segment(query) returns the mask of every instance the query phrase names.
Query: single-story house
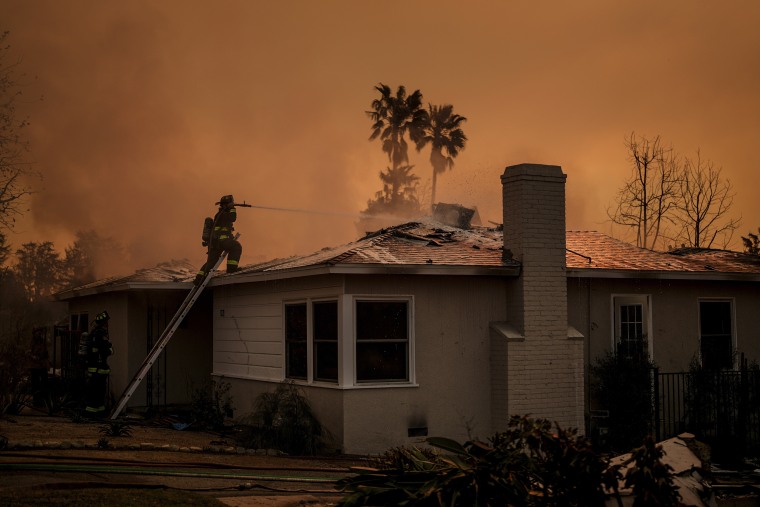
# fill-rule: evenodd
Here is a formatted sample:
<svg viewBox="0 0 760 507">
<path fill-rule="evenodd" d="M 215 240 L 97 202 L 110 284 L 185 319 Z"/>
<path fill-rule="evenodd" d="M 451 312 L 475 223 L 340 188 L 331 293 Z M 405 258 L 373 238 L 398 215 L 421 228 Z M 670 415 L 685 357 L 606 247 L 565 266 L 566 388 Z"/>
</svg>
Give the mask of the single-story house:
<svg viewBox="0 0 760 507">
<path fill-rule="evenodd" d="M 154 267 L 140 270 L 132 274 L 104 279 L 58 293 L 54 298 L 68 303 L 71 339 L 60 345 L 71 349 L 62 357 L 75 357 L 79 335 L 91 328 L 94 317 L 105 309 L 109 314 L 109 333 L 115 352 L 108 361 L 111 368 L 110 391 L 117 399 L 126 388 L 184 299 L 198 268 L 185 260 L 162 263 Z M 175 404 L 189 404 L 195 389 L 200 389 L 209 382 L 212 364 L 212 346 L 211 293 L 207 292 L 201 296 L 182 323 L 149 374 L 130 400 L 130 406 L 151 408 Z"/>
<path fill-rule="evenodd" d="M 668 253 L 647 251 L 595 232 L 565 231 L 565 175 L 559 166 L 525 164 L 507 167 L 502 177 L 503 227 L 454 227 L 428 220 L 388 227 L 349 244 L 308 255 L 249 266 L 232 275 L 216 276 L 209 285 L 211 330 L 214 358 L 208 373 L 230 383 L 237 416 L 252 411 L 255 397 L 287 379 L 301 386 L 338 449 L 348 453 L 382 452 L 392 446 L 407 445 L 426 435 L 441 435 L 461 440 L 473 437 L 486 438 L 505 426 L 511 414 L 529 414 L 554 420 L 564 427 L 585 428 L 589 410 L 588 366 L 610 349 L 625 353 L 646 351 L 664 370 L 683 370 L 693 359 L 715 367 L 732 368 L 739 352 L 754 360 L 760 359 L 760 335 L 753 317 L 760 312 L 760 261 L 757 256 L 724 251 L 684 249 Z M 72 309 L 78 297 L 68 298 Z M 188 281 L 173 285 L 189 287 Z"/>
</svg>

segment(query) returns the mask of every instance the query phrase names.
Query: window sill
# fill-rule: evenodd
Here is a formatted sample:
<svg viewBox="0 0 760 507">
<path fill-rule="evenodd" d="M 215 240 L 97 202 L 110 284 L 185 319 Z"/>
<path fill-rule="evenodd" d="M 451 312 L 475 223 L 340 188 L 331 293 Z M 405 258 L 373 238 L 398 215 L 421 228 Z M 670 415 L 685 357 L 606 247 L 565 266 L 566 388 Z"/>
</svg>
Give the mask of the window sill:
<svg viewBox="0 0 760 507">
<path fill-rule="evenodd" d="M 306 387 L 342 390 L 384 389 L 405 388 L 415 388 L 419 387 L 419 384 L 407 382 L 391 383 L 371 383 L 347 385 L 339 385 L 334 383 L 322 382 L 313 382 L 309 383 L 305 381 L 297 381 L 293 380 L 294 384 L 299 386 Z"/>
</svg>

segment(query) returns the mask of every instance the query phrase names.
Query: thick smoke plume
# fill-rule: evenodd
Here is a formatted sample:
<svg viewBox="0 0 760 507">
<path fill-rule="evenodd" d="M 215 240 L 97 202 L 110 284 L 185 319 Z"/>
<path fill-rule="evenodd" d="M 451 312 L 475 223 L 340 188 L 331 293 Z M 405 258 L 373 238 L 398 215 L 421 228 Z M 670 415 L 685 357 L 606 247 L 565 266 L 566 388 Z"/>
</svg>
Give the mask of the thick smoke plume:
<svg viewBox="0 0 760 507">
<path fill-rule="evenodd" d="M 378 82 L 421 90 L 426 103 L 449 103 L 469 120 L 464 126 L 470 142 L 452 170 L 438 178 L 439 201 L 478 206 L 483 221 L 501 221 L 499 175 L 507 164 L 531 162 L 562 165 L 568 176 L 568 228 L 610 231 L 604 210 L 628 172 L 624 140 L 632 132 L 660 136 L 681 152 L 700 151 L 720 166 L 740 191 L 734 209 L 752 231 L 760 222 L 760 201 L 752 196 L 760 154 L 755 145 L 760 133 L 760 66 L 760 31 L 755 29 L 760 7 L 750 3 L 737 11 L 685 1 L 623 5 L 606 2 L 558 3 L 552 9 L 521 2 L 460 3 L 426 0 L 404 5 L 404 16 L 393 16 L 393 37 L 387 19 L 369 4 L 348 1 L 226 2 L 75 2 L 2 0 L 3 26 L 30 79 L 25 95 L 33 162 L 45 178 L 24 221 L 9 238 L 13 242 L 52 240 L 62 250 L 78 230 L 94 230 L 125 245 L 125 256 L 111 260 L 108 271 L 126 271 L 182 257 L 201 264 L 204 253 L 199 237 L 204 217 L 213 213 L 219 196 L 232 192 L 238 200 L 274 207 L 358 213 L 382 186 L 377 175 L 389 163 L 377 143 L 369 143 L 370 125 L 365 115 Z M 240 210 L 238 227 L 244 248 L 242 263 L 307 252 L 356 238 L 355 218 L 246 209 Z M 409 157 L 423 183 L 432 172 L 425 152 Z"/>
</svg>

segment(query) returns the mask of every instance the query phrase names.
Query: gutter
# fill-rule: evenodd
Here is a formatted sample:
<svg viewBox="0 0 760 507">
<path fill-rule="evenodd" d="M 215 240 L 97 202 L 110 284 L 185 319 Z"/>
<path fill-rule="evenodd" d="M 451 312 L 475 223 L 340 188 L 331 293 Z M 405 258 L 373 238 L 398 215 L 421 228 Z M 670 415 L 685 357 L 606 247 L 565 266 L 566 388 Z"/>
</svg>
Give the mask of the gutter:
<svg viewBox="0 0 760 507">
<path fill-rule="evenodd" d="M 51 295 L 54 301 L 65 301 L 72 298 L 115 292 L 119 292 L 140 289 L 167 290 L 184 290 L 193 286 L 191 281 L 170 281 L 165 282 L 123 282 L 115 284 L 103 285 L 78 289 L 71 289 Z"/>
<path fill-rule="evenodd" d="M 718 281 L 760 282 L 760 274 L 756 273 L 722 272 L 713 272 L 707 271 L 703 272 L 665 271 L 621 270 L 598 269 L 580 268 L 566 268 L 567 278 L 588 278 L 611 279 L 652 279 L 675 280 Z"/>
</svg>

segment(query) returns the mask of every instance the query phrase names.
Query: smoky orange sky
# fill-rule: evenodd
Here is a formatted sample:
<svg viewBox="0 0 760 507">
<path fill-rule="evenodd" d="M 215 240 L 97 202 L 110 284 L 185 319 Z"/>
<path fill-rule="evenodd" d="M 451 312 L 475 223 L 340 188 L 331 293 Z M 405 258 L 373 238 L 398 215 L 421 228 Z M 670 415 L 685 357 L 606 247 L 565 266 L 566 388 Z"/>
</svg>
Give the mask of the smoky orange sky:
<svg viewBox="0 0 760 507">
<path fill-rule="evenodd" d="M 10 31 L 11 54 L 22 58 L 21 70 L 28 75 L 22 111 L 30 117 L 31 160 L 44 178 L 10 242 L 53 240 L 60 250 L 73 241 L 76 230 L 93 229 L 128 246 L 128 258 L 114 260 L 108 271 L 125 271 L 183 257 L 200 264 L 205 254 L 199 239 L 204 217 L 215 212 L 214 202 L 224 193 L 257 205 L 343 213 L 347 215 L 287 213 L 254 209 L 239 209 L 238 227 L 244 249 L 241 264 L 318 249 L 357 239 L 356 216 L 381 186 L 378 173 L 389 165 L 378 141 L 369 142 L 370 122 L 365 114 L 376 95 L 376 83 L 421 90 L 425 103 L 454 105 L 454 111 L 468 118 L 463 128 L 470 140 L 451 171 L 438 178 L 438 201 L 478 206 L 483 221 L 501 222 L 500 175 L 507 165 L 530 162 L 561 165 L 567 174 L 568 228 L 612 232 L 605 211 L 630 171 L 624 140 L 632 133 L 660 137 L 682 155 L 693 156 L 697 150 L 720 168 L 737 190 L 732 214 L 743 219 L 732 246 L 740 248 L 739 236 L 760 227 L 757 175 L 760 159 L 760 4 L 755 1 L 699 2 L 684 0 L 623 2 L 611 1 L 411 1 L 361 2 L 352 0 L 200 1 L 0 0 L 0 29 Z M 427 150 L 409 155 L 424 188 L 429 188 L 431 171 Z"/>
</svg>

